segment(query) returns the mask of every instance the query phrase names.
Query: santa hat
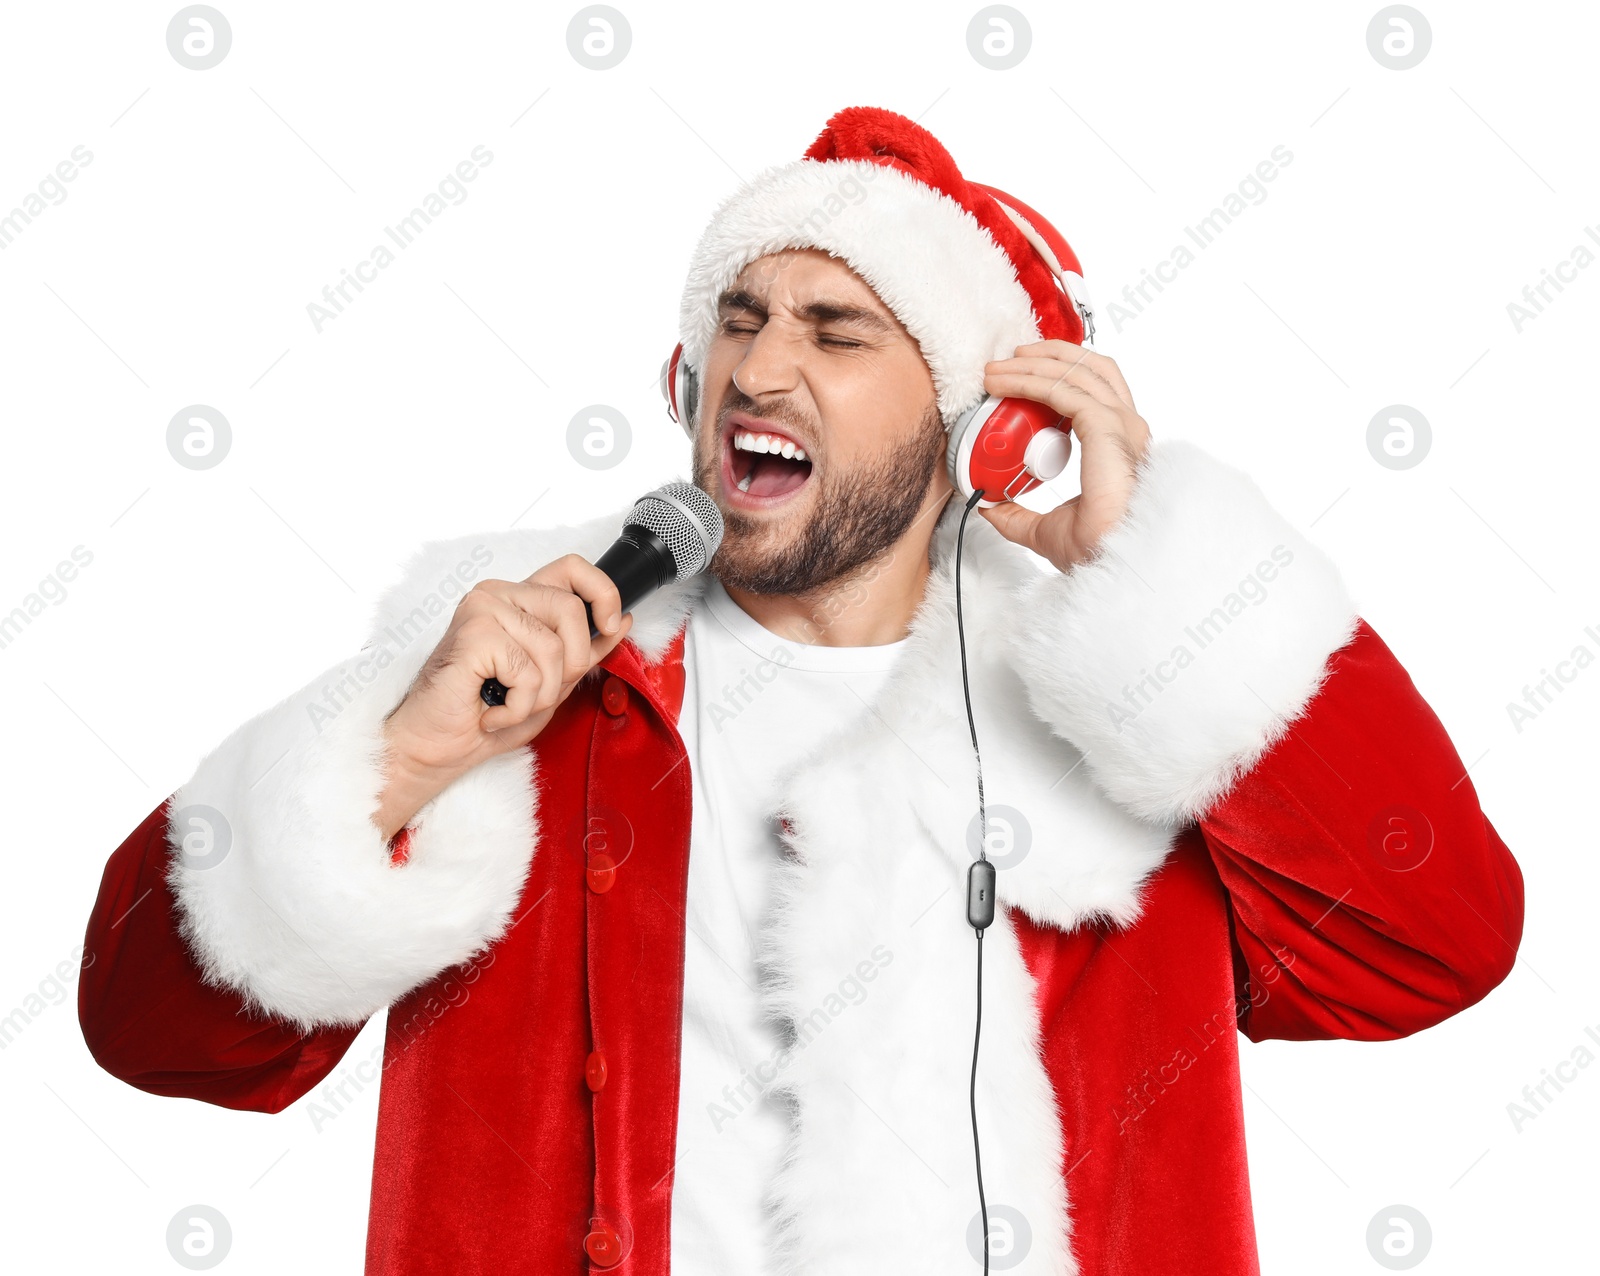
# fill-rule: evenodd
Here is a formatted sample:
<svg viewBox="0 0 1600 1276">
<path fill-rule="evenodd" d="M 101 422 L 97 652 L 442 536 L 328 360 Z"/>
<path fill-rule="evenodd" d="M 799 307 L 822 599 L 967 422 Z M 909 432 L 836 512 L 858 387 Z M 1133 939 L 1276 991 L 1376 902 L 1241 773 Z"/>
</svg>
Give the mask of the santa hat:
<svg viewBox="0 0 1600 1276">
<path fill-rule="evenodd" d="M 874 107 L 850 107 L 837 112 L 800 160 L 764 171 L 721 204 L 695 248 L 679 312 L 684 362 L 698 371 L 718 327 L 718 298 L 752 260 L 787 249 L 816 248 L 842 259 L 863 279 L 919 343 L 937 389 L 939 408 L 947 428 L 984 397 L 984 364 L 1012 356 L 1017 345 L 1042 339 L 1093 340 L 1093 315 L 1077 257 L 1065 239 L 1036 212 L 1008 193 L 964 178 L 949 153 L 926 129 L 898 113 Z"/>
</svg>

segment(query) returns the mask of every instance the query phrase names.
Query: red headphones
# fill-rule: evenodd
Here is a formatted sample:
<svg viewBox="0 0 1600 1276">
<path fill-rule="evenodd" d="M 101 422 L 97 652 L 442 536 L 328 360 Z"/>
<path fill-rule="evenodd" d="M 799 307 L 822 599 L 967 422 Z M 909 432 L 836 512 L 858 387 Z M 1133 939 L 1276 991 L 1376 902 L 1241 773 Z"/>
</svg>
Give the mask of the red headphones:
<svg viewBox="0 0 1600 1276">
<path fill-rule="evenodd" d="M 1046 404 L 1019 398 L 986 397 L 962 415 L 948 434 L 947 470 L 963 502 L 981 487 L 985 493 L 978 505 L 988 507 L 1021 495 L 1061 474 L 1071 456 L 1071 437 L 1060 414 Z M 1084 345 L 1094 340 L 1093 307 L 1082 274 L 1063 265 L 1056 250 L 1034 225 L 1036 221 L 1069 256 L 1072 250 L 1053 227 L 1025 204 L 984 186 L 1038 254 L 1081 318 Z M 670 415 L 693 440 L 699 390 L 696 371 L 685 361 L 681 341 L 662 366 L 659 385 Z"/>
</svg>

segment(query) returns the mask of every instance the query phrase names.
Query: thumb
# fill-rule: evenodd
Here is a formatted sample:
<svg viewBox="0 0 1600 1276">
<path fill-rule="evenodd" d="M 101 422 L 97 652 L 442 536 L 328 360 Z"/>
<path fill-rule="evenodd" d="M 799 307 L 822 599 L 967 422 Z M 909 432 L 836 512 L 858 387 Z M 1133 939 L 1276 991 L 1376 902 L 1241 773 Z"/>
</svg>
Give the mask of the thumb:
<svg viewBox="0 0 1600 1276">
<path fill-rule="evenodd" d="M 1007 540 L 1038 552 L 1034 544 L 1036 530 L 1043 516 L 1012 501 L 1005 501 L 988 508 L 980 506 L 978 511 Z"/>
</svg>

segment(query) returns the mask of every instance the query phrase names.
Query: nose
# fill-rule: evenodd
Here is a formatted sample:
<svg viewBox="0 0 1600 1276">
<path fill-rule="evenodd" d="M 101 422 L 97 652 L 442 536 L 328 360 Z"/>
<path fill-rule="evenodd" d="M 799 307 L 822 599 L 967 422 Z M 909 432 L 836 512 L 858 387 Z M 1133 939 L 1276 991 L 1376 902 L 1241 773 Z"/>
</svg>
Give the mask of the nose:
<svg viewBox="0 0 1600 1276">
<path fill-rule="evenodd" d="M 798 361 L 793 348 L 793 337 L 784 332 L 781 324 L 769 320 L 752 339 L 743 358 L 733 371 L 733 384 L 743 395 L 754 400 L 766 395 L 780 395 L 796 390 L 800 378 Z"/>
</svg>

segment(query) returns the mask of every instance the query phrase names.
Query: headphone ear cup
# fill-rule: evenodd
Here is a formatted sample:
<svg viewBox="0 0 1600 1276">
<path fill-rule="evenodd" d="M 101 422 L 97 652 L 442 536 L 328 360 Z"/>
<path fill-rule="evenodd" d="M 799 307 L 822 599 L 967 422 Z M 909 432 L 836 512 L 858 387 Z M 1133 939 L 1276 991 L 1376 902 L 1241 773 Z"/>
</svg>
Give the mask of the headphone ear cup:
<svg viewBox="0 0 1600 1276">
<path fill-rule="evenodd" d="M 951 481 L 965 503 L 980 487 L 986 494 L 978 503 L 984 509 L 1021 495 L 1058 475 L 1065 467 L 1072 446 L 1060 412 L 1034 400 L 988 396 L 957 420 L 946 449 Z"/>
<path fill-rule="evenodd" d="M 973 447 L 986 422 L 1001 401 L 987 394 L 981 401 L 962 414 L 950 431 L 946 451 L 946 463 L 948 475 L 963 503 L 971 497 L 975 489 L 971 476 L 971 460 Z M 986 499 L 980 501 L 980 506 L 987 507 L 996 502 Z"/>
<path fill-rule="evenodd" d="M 683 405 L 680 412 L 680 424 L 691 441 L 695 438 L 695 426 L 698 410 L 699 391 L 697 374 L 692 368 L 680 361 L 680 395 L 679 402 Z"/>
<path fill-rule="evenodd" d="M 691 441 L 695 433 L 694 423 L 697 409 L 698 383 L 693 370 L 683 357 L 683 348 L 680 342 L 663 364 L 660 377 L 660 390 L 667 404 L 670 417 L 678 422 Z"/>
</svg>

